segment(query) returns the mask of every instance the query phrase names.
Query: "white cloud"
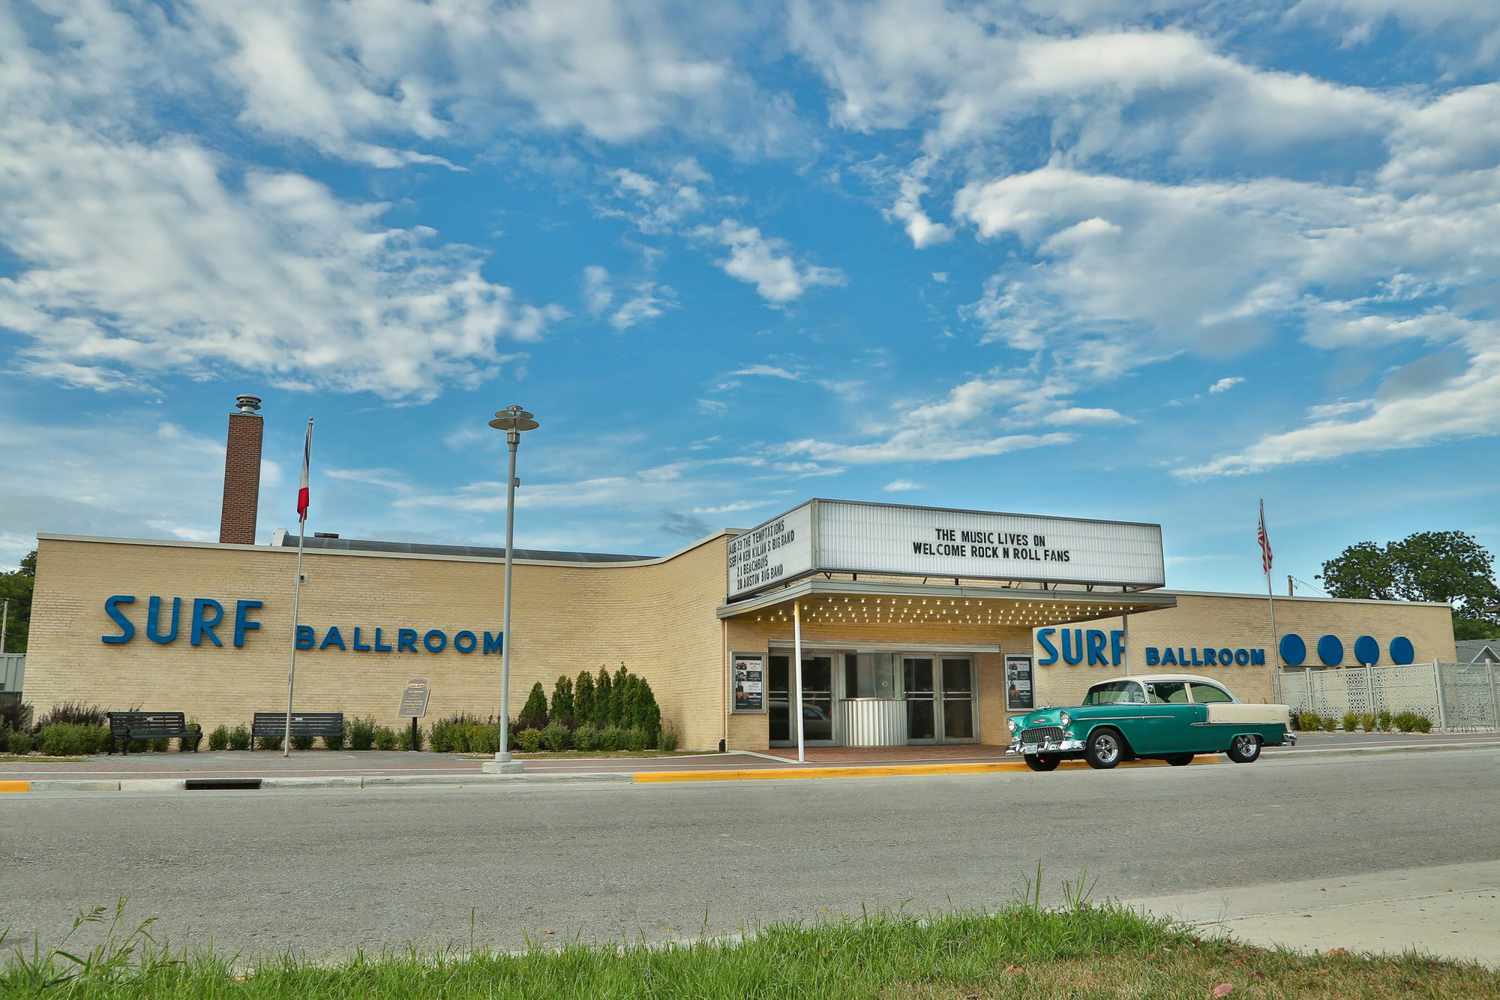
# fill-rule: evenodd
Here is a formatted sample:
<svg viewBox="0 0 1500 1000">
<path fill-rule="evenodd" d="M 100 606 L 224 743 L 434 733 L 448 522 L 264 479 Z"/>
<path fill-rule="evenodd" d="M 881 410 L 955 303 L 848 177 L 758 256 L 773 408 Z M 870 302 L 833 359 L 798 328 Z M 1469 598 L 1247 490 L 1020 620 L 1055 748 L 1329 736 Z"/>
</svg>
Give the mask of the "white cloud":
<svg viewBox="0 0 1500 1000">
<path fill-rule="evenodd" d="M 1075 440 L 1071 434 L 1062 433 L 1005 435 L 951 440 L 918 431 L 898 431 L 881 440 L 857 444 L 843 444 L 813 439 L 804 439 L 786 443 L 785 450 L 790 454 L 807 456 L 816 460 L 841 462 L 851 464 L 872 464 L 894 462 L 948 462 L 996 456 L 1015 451 L 1065 445 Z"/>
<path fill-rule="evenodd" d="M 718 261 L 719 266 L 733 278 L 754 285 L 758 294 L 772 305 L 782 305 L 801 297 L 808 290 L 817 286 L 837 286 L 845 283 L 844 275 L 838 269 L 797 262 L 784 240 L 763 236 L 757 228 L 738 224 L 726 219 L 714 227 L 701 227 L 695 232 L 698 237 L 719 243 L 729 249 L 729 256 Z"/>
<path fill-rule="evenodd" d="M 759 501 L 736 501 L 708 506 L 694 507 L 688 512 L 694 515 L 716 515 L 732 513 L 737 513 L 765 508 L 778 501 L 772 500 L 763 500 Z"/>
<path fill-rule="evenodd" d="M 598 265 L 590 265 L 584 268 L 583 285 L 583 292 L 586 310 L 590 316 L 598 317 L 608 308 L 613 300 L 614 295 L 607 269 Z"/>
<path fill-rule="evenodd" d="M 1125 416 L 1116 410 L 1109 408 L 1062 407 L 1045 415 L 1044 420 L 1049 424 L 1065 426 L 1123 424 L 1135 422 L 1130 418 Z"/>
<path fill-rule="evenodd" d="M 1227 376 L 1219 379 L 1209 385 L 1208 390 L 1209 394 L 1218 394 L 1226 392 L 1245 381 L 1244 377 L 1234 376 Z"/>
<path fill-rule="evenodd" d="M 623 292 L 623 301 L 611 312 L 610 308 L 617 300 L 616 289 L 606 268 L 598 265 L 589 265 L 584 272 L 583 290 L 585 305 L 589 315 L 599 319 L 608 313 L 607 322 L 614 330 L 623 331 L 657 318 L 677 305 L 676 294 L 672 288 L 649 279 L 637 281 L 627 286 Z"/>
<path fill-rule="evenodd" d="M 895 493 L 919 491 L 925 488 L 922 484 L 906 479 L 899 479 L 886 483 L 882 488 L 883 492 Z"/>
<path fill-rule="evenodd" d="M 329 467 L 322 470 L 322 474 L 335 481 L 348 482 L 364 486 L 370 486 L 396 493 L 409 493 L 412 487 L 399 470 L 387 468 L 370 468 L 366 469 Z"/>
<path fill-rule="evenodd" d="M 707 398 L 698 398 L 696 404 L 699 413 L 705 416 L 721 416 L 728 412 L 730 406 L 725 401 Z"/>
<path fill-rule="evenodd" d="M 732 374 L 736 376 L 761 377 L 768 377 L 791 381 L 800 381 L 804 378 L 801 373 L 791 371 L 784 367 L 762 364 L 754 364 L 734 371 Z"/>
<path fill-rule="evenodd" d="M 674 170 L 670 176 L 659 180 L 625 167 L 609 172 L 610 187 L 608 199 L 598 206 L 602 214 L 626 219 L 644 233 L 657 235 L 671 232 L 686 219 L 702 212 L 711 199 L 702 189 L 712 180 L 695 164 L 695 169 L 684 172 Z"/>
</svg>

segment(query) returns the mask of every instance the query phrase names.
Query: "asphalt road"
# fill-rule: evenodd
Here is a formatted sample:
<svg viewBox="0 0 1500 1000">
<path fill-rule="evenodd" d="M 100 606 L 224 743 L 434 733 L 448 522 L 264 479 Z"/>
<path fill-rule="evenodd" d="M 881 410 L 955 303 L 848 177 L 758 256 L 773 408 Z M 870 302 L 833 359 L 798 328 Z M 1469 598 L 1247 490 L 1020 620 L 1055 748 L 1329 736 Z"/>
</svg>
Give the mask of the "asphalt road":
<svg viewBox="0 0 1500 1000">
<path fill-rule="evenodd" d="M 128 897 L 131 917 L 157 916 L 156 934 L 176 944 L 210 944 L 252 957 L 295 947 L 314 957 L 399 945 L 466 946 L 471 939 L 501 948 L 570 939 L 669 938 L 743 930 L 773 919 L 806 919 L 867 908 L 919 912 L 952 907 L 993 907 L 1014 898 L 1040 862 L 1050 896 L 1068 879 L 1088 879 L 1097 897 L 1135 897 L 1500 859 L 1495 823 L 1500 795 L 1500 751 L 1478 750 L 1362 757 L 1286 758 L 1256 764 L 950 777 L 725 782 L 651 786 L 616 783 L 538 784 L 520 787 L 20 795 L 0 799 L 0 925 L 24 944 L 35 931 L 45 945 L 56 941 L 78 910 Z"/>
</svg>

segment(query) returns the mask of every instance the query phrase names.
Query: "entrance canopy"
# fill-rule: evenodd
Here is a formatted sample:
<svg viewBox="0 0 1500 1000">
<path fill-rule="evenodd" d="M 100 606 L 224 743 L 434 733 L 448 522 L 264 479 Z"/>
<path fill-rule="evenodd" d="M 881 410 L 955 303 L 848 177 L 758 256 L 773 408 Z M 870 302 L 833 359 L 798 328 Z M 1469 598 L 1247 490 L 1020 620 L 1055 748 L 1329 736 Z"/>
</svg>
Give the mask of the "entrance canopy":
<svg viewBox="0 0 1500 1000">
<path fill-rule="evenodd" d="M 920 630 L 923 625 L 1018 628 L 1045 627 L 1176 607 L 1174 595 L 1150 592 L 1068 590 L 970 585 L 943 585 L 833 579 L 805 579 L 782 589 L 719 607 L 718 617 L 792 625 L 794 603 L 799 606 L 802 624 L 827 626 L 904 625 Z"/>
</svg>

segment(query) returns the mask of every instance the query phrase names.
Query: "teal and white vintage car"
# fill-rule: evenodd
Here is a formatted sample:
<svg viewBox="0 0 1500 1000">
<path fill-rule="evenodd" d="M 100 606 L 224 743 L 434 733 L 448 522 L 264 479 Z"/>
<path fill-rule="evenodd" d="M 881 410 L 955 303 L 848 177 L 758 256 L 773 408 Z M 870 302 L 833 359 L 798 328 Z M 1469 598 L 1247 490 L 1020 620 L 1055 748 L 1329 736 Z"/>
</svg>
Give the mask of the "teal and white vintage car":
<svg viewBox="0 0 1500 1000">
<path fill-rule="evenodd" d="M 1042 708 L 1009 720 L 1012 742 L 1008 752 L 1022 755 L 1032 771 L 1052 771 L 1065 759 L 1082 758 L 1092 767 L 1106 769 L 1132 758 L 1158 758 L 1178 766 L 1190 763 L 1195 754 L 1223 752 L 1237 764 L 1257 761 L 1263 746 L 1293 745 L 1297 740 L 1290 726 L 1290 711 L 1287 705 L 1241 703 L 1222 685 L 1205 677 L 1183 674 L 1154 674 L 1119 678 L 1092 684 L 1079 707 Z"/>
</svg>

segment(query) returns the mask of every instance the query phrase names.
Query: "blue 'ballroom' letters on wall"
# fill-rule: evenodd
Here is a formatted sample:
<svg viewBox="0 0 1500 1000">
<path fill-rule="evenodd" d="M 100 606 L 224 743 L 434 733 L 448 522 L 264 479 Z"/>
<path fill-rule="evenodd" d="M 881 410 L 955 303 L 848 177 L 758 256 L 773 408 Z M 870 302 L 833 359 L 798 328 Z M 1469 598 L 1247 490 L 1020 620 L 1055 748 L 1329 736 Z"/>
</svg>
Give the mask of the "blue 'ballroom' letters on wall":
<svg viewBox="0 0 1500 1000">
<path fill-rule="evenodd" d="M 363 653 L 442 653 L 450 647 L 459 654 L 497 655 L 503 653 L 504 633 L 462 629 L 451 635 L 443 629 L 396 628 L 394 645 L 386 638 L 391 632 L 385 627 L 352 626 L 346 639 L 345 631 L 336 625 L 321 630 L 300 623 L 295 629 L 294 644 L 299 651 L 335 649 Z M 194 597 L 185 609 L 183 597 L 164 598 L 153 595 L 148 600 L 144 627 L 148 639 L 156 645 L 171 645 L 179 639 L 184 616 L 189 645 L 223 648 L 226 636 L 234 648 L 244 648 L 249 633 L 263 630 L 256 616 L 265 603 L 257 599 L 236 600 L 231 620 L 224 604 L 213 598 Z M 138 603 L 135 595 L 113 595 L 104 600 L 104 611 L 115 629 L 100 636 L 102 644 L 123 645 L 133 641 L 138 631 L 129 606 Z"/>
</svg>

